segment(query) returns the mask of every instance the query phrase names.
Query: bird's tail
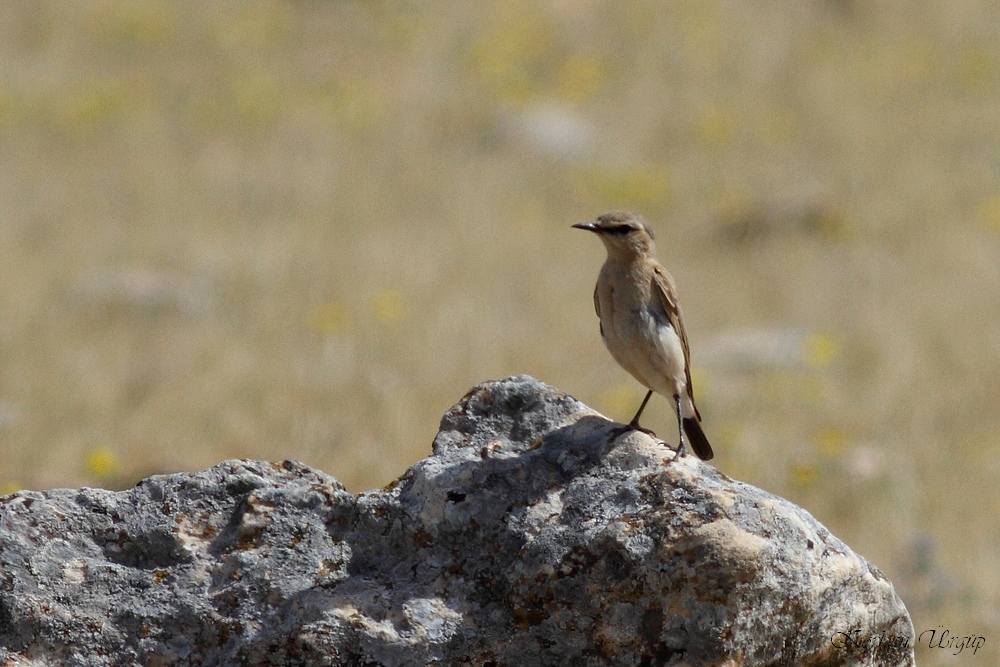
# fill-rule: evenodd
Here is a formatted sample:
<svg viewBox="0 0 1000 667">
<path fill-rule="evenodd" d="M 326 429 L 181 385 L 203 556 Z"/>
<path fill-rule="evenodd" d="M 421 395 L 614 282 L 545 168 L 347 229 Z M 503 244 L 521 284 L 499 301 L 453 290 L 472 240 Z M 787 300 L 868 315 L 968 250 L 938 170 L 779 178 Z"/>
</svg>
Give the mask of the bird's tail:
<svg viewBox="0 0 1000 667">
<path fill-rule="evenodd" d="M 701 459 L 706 461 L 712 459 L 714 455 L 712 448 L 700 425 L 699 421 L 694 418 L 684 418 L 682 422 L 684 431 L 691 446 L 695 454 Z"/>
</svg>

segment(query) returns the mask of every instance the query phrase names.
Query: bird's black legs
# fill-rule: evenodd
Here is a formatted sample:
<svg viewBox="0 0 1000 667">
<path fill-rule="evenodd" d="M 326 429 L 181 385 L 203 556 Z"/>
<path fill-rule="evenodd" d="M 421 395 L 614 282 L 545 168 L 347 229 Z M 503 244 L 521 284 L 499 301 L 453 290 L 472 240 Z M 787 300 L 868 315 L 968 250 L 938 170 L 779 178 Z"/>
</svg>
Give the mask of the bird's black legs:
<svg viewBox="0 0 1000 667">
<path fill-rule="evenodd" d="M 675 394 L 674 398 L 677 418 L 679 437 L 679 444 L 675 455 L 671 460 L 676 460 L 685 454 L 685 444 L 683 428 L 683 423 L 681 409 L 681 398 L 679 394 Z"/>
<path fill-rule="evenodd" d="M 614 437 L 616 438 L 625 433 L 636 430 L 640 431 L 654 437 L 657 435 L 651 430 L 639 425 L 639 419 L 654 391 L 649 390 L 635 415 L 628 424 L 616 428 Z"/>
<path fill-rule="evenodd" d="M 615 427 L 612 438 L 616 438 L 630 431 L 637 430 L 656 438 L 656 434 L 651 430 L 643 427 L 639 425 L 639 419 L 654 391 L 649 390 L 635 415 L 628 424 Z M 684 429 L 684 422 L 681 405 L 681 394 L 674 394 L 674 402 L 678 426 L 678 444 L 675 455 L 670 460 L 674 461 L 681 457 L 686 455 L 686 445 Z M 706 456 L 711 459 L 711 451 L 708 447 Z"/>
<path fill-rule="evenodd" d="M 639 419 L 654 391 L 649 390 L 646 395 L 634 417 L 629 421 L 628 426 L 634 430 L 644 430 L 639 427 Z"/>
</svg>

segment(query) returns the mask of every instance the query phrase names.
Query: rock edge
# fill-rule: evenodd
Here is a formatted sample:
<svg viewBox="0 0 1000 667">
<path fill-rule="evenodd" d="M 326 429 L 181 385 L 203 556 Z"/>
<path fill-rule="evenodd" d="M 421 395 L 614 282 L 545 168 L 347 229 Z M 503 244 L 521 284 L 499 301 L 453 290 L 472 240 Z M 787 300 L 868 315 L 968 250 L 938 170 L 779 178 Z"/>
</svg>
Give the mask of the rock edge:
<svg viewBox="0 0 1000 667">
<path fill-rule="evenodd" d="M 89 488 L 20 492 L 0 498 L 0 665 L 717 665 L 913 665 L 913 628 L 905 607 L 881 572 L 833 536 L 806 511 L 783 499 L 729 478 L 691 455 L 667 466 L 671 451 L 640 432 L 610 439 L 614 424 L 575 399 L 526 375 L 478 385 L 444 416 L 431 454 L 386 489 L 351 495 L 334 478 L 296 462 L 226 461 L 208 470 L 151 477 L 122 493 Z"/>
</svg>

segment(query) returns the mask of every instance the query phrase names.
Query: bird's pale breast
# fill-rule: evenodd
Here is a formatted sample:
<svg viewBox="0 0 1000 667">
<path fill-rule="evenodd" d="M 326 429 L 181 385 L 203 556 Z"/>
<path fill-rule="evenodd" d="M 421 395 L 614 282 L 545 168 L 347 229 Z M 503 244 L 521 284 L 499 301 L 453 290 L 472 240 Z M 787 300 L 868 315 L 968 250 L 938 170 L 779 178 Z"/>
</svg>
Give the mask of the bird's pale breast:
<svg viewBox="0 0 1000 667">
<path fill-rule="evenodd" d="M 643 385 L 666 396 L 682 393 L 685 384 L 684 355 L 680 339 L 657 301 L 653 300 L 648 280 L 642 280 L 641 276 L 618 275 L 616 280 L 599 281 L 597 293 L 600 307 L 602 336 L 609 351 L 618 363 Z"/>
</svg>

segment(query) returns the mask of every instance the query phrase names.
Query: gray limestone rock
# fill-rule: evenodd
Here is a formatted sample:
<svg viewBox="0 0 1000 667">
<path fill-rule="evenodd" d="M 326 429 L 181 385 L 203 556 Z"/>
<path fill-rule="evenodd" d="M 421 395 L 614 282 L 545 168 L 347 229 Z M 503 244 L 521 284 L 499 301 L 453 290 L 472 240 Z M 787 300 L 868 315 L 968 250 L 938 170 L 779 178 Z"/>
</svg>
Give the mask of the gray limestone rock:
<svg viewBox="0 0 1000 667">
<path fill-rule="evenodd" d="M 155 476 L 122 493 L 95 489 L 24 491 L 0 498 L 0 665 L 695 665 L 913 665 L 913 629 L 905 608 L 884 576 L 799 507 L 733 479 L 691 456 L 669 464 L 670 450 L 639 432 L 613 437 L 613 424 L 575 399 L 524 375 L 477 386 L 444 416 L 432 453 L 386 489 L 353 495 L 333 478 L 296 462 L 227 461 L 202 472 Z"/>
</svg>

